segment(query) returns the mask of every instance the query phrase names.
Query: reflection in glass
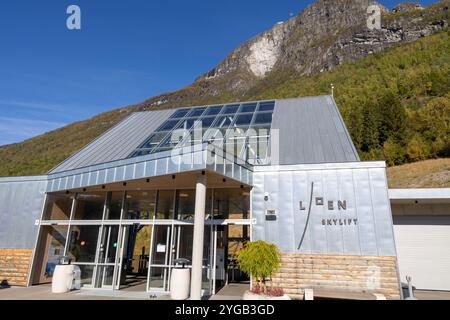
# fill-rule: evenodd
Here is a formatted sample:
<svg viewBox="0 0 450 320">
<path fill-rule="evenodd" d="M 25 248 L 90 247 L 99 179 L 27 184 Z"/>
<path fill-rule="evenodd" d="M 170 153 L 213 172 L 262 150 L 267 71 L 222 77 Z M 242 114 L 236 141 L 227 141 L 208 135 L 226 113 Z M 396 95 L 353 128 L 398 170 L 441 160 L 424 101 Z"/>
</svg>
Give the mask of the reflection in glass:
<svg viewBox="0 0 450 320">
<path fill-rule="evenodd" d="M 99 226 L 72 226 L 70 233 L 70 239 L 69 254 L 74 262 L 80 262 L 93 263 L 95 262 L 96 250 L 98 240 Z"/>
<path fill-rule="evenodd" d="M 169 247 L 168 249 L 170 239 L 169 238 L 170 235 L 168 226 L 155 226 L 153 238 L 152 258 L 151 263 L 153 265 L 168 265 L 168 257 Z"/>
<path fill-rule="evenodd" d="M 105 214 L 105 220 L 119 220 L 120 218 L 122 206 L 124 192 L 120 191 L 116 192 L 109 192 L 107 198 L 107 202 Z"/>
<path fill-rule="evenodd" d="M 96 288 L 101 288 L 107 286 L 111 286 L 113 285 L 114 267 L 115 266 L 105 266 L 99 265 L 97 268 L 95 287 Z"/>
<path fill-rule="evenodd" d="M 177 194 L 176 219 L 179 220 L 192 220 L 194 219 L 195 207 L 195 190 L 177 190 Z"/>
<path fill-rule="evenodd" d="M 71 210 L 72 206 L 73 199 L 73 195 L 61 194 L 48 194 L 46 200 L 45 208 L 44 209 L 43 220 L 66 220 L 70 219 Z"/>
<path fill-rule="evenodd" d="M 168 289 L 168 282 L 169 268 L 159 267 L 152 267 L 150 271 L 149 286 L 150 290 L 161 291 L 167 291 Z"/>
<path fill-rule="evenodd" d="M 91 193 L 89 194 L 85 193 L 81 193 L 77 195 L 75 209 L 74 220 L 102 220 L 105 202 L 106 193 Z"/>
<path fill-rule="evenodd" d="M 156 191 L 127 191 L 125 200 L 124 213 L 124 219 L 134 220 L 138 219 L 143 220 L 149 219 L 153 219 L 154 213 L 155 211 Z"/>
<path fill-rule="evenodd" d="M 81 271 L 81 285 L 84 286 L 88 286 L 92 285 L 92 281 L 94 268 L 94 265 L 78 265 Z"/>
<path fill-rule="evenodd" d="M 59 263 L 59 259 L 64 255 L 64 250 L 65 246 L 68 227 L 66 226 L 44 226 L 43 229 L 43 234 L 46 240 L 48 245 L 46 255 L 45 268 L 43 276 L 44 280 L 48 279 L 53 277 L 53 273 L 56 265 Z"/>
<path fill-rule="evenodd" d="M 156 219 L 173 219 L 174 213 L 174 198 L 175 194 L 174 190 L 162 190 L 158 191 L 158 197 L 156 215 Z"/>
<path fill-rule="evenodd" d="M 98 261 L 100 263 L 114 263 L 115 261 L 118 244 L 118 240 L 119 226 L 103 226 L 99 250 L 99 254 Z"/>
</svg>

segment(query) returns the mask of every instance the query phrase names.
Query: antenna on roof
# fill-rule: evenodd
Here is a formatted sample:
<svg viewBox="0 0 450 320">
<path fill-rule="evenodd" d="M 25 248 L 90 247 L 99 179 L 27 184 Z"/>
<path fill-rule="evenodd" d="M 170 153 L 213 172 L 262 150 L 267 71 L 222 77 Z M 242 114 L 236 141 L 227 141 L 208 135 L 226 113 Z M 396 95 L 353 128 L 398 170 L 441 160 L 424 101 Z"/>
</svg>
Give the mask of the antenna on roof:
<svg viewBox="0 0 450 320">
<path fill-rule="evenodd" d="M 329 85 L 331 86 L 331 95 L 334 99 L 334 91 L 335 87 L 334 84 Z"/>
</svg>

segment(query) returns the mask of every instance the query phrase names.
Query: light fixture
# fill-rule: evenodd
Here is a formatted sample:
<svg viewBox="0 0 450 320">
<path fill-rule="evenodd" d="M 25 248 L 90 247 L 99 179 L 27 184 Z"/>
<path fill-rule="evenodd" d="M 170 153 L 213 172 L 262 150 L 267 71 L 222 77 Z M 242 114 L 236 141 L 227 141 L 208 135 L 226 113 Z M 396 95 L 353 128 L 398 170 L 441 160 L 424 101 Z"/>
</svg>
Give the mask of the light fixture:
<svg viewBox="0 0 450 320">
<path fill-rule="evenodd" d="M 189 196 L 189 194 L 185 193 L 181 193 L 178 195 L 182 198 L 188 198 Z"/>
</svg>

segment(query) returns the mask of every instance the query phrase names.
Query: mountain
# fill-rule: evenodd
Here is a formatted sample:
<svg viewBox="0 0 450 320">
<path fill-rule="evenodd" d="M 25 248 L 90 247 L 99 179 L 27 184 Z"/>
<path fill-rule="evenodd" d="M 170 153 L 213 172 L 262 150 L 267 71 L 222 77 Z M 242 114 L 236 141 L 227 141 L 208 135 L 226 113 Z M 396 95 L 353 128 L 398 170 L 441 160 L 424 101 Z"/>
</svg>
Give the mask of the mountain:
<svg viewBox="0 0 450 320">
<path fill-rule="evenodd" d="M 446 123 L 450 104 L 450 36 L 448 30 L 450 0 L 441 1 L 425 8 L 408 3 L 398 5 L 392 13 L 382 5 L 382 30 L 368 30 L 367 25 L 367 7 L 375 2 L 366 0 L 319 0 L 288 21 L 281 23 L 249 40 L 234 50 L 214 68 L 200 76 L 190 85 L 179 90 L 154 97 L 138 104 L 111 111 L 16 144 L 0 147 L 0 175 L 23 175 L 44 173 L 115 124 L 131 112 L 194 105 L 258 99 L 283 98 L 312 95 L 329 94 L 331 82 L 336 85 L 336 99 L 353 139 L 363 159 L 385 159 L 392 165 L 435 157 L 450 156 Z M 437 113 L 442 126 L 430 126 L 430 120 Z"/>
</svg>

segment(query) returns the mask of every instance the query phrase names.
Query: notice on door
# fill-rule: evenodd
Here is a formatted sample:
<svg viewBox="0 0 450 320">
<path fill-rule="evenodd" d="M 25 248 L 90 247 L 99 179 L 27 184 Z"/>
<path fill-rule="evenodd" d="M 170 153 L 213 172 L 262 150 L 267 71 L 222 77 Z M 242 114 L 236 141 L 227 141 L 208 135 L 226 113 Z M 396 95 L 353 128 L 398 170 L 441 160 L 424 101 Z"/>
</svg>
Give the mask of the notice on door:
<svg viewBox="0 0 450 320">
<path fill-rule="evenodd" d="M 165 253 L 166 251 L 166 245 L 164 244 L 157 244 L 157 253 Z"/>
</svg>

